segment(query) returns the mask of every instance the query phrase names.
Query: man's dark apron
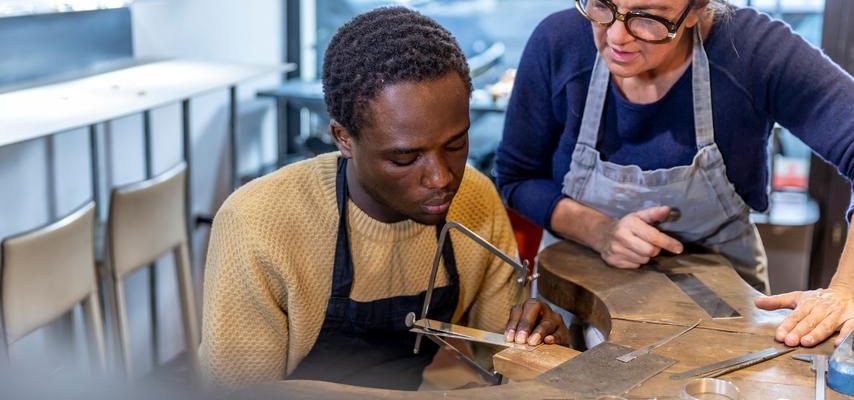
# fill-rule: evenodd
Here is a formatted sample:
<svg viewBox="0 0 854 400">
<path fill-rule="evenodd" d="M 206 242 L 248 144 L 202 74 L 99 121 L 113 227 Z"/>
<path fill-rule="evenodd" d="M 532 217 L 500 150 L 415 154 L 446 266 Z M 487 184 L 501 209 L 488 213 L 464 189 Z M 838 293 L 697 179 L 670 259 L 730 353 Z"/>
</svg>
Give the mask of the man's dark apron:
<svg viewBox="0 0 854 400">
<path fill-rule="evenodd" d="M 404 320 L 409 312 L 419 313 L 423 307 L 425 291 L 416 295 L 392 297 L 368 302 L 360 302 L 349 299 L 353 280 L 353 266 L 348 236 L 347 213 L 347 202 L 349 198 L 346 175 L 347 160 L 340 157 L 336 179 L 336 192 L 339 220 L 331 292 L 322 328 L 312 350 L 287 379 L 319 380 L 361 386 L 401 390 L 416 390 L 422 382 L 422 371 L 431 362 L 439 347 L 430 341 L 422 342 L 420 354 L 413 354 L 415 334 L 408 331 Z M 429 318 L 450 322 L 457 305 L 459 296 L 459 281 L 452 244 L 449 239 L 442 251 L 448 285 L 433 290 Z M 444 225 L 444 221 L 436 226 L 437 237 Z"/>
</svg>

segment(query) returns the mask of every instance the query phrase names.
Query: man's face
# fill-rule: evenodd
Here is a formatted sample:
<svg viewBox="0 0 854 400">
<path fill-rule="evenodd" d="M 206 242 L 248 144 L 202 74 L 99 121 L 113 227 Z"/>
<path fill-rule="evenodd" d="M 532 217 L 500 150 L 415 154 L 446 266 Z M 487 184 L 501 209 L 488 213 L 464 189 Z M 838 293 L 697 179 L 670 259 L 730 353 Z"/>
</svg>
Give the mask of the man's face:
<svg viewBox="0 0 854 400">
<path fill-rule="evenodd" d="M 452 200 L 461 183 L 468 154 L 469 104 L 469 92 L 462 78 L 453 72 L 435 80 L 415 83 L 407 82 L 387 86 L 370 105 L 370 121 L 360 131 L 357 139 L 350 136 L 346 130 L 333 128 L 338 146 L 344 156 L 350 158 L 348 168 L 351 196 L 356 204 L 374 218 L 384 222 L 394 222 L 410 219 L 423 224 L 435 225 L 445 218 Z"/>
</svg>

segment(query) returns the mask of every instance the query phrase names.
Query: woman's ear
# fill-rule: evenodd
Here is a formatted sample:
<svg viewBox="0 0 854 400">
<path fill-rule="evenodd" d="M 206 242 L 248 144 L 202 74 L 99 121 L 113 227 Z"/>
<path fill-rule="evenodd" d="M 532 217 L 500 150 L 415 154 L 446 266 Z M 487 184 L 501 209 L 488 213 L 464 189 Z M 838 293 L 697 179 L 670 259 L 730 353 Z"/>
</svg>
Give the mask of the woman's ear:
<svg viewBox="0 0 854 400">
<path fill-rule="evenodd" d="M 693 10 L 690 11 L 685 20 L 683 24 L 687 30 L 696 26 L 698 22 L 703 22 L 705 25 L 707 18 L 707 13 L 709 4 L 709 0 L 701 0 L 697 2 L 699 6 L 695 6 Z"/>
<path fill-rule="evenodd" d="M 336 146 L 343 156 L 348 159 L 352 158 L 352 146 L 354 139 L 348 130 L 335 120 L 331 120 L 330 125 L 330 132 L 334 139 Z"/>
</svg>

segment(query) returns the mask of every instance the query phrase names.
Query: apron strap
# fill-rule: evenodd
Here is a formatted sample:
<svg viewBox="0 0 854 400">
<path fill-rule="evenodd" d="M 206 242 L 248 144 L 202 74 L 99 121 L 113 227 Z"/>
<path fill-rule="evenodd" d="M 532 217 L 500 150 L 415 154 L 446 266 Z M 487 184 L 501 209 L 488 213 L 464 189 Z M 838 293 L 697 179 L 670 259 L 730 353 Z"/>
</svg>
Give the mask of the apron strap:
<svg viewBox="0 0 854 400">
<path fill-rule="evenodd" d="M 693 29 L 694 33 L 692 61 L 692 90 L 695 133 L 697 148 L 700 149 L 714 143 L 714 132 L 712 112 L 710 76 L 710 68 L 708 58 L 704 49 L 700 24 L 698 23 Z M 596 149 L 602 117 L 610 79 L 610 74 L 606 64 L 598 54 L 592 71 L 577 143 Z"/>
<path fill-rule="evenodd" d="M 595 149 L 597 143 L 601 124 L 601 118 L 605 103 L 610 78 L 610 74 L 606 64 L 599 55 L 597 55 L 591 75 L 591 80 L 589 85 L 577 144 L 582 144 Z"/>
<path fill-rule="evenodd" d="M 333 277 L 331 289 L 331 298 L 349 299 L 350 291 L 352 286 L 353 270 L 352 260 L 350 251 L 347 221 L 347 201 L 349 197 L 346 174 L 347 166 L 347 159 L 339 156 L 338 163 L 338 168 L 336 176 L 336 198 L 339 216 L 338 229 L 333 270 Z"/>
<path fill-rule="evenodd" d="M 696 142 L 697 148 L 700 149 L 709 145 L 714 144 L 714 129 L 713 124 L 709 61 L 703 45 L 702 30 L 699 22 L 694 28 L 692 72 L 693 100 L 693 108 Z"/>
</svg>

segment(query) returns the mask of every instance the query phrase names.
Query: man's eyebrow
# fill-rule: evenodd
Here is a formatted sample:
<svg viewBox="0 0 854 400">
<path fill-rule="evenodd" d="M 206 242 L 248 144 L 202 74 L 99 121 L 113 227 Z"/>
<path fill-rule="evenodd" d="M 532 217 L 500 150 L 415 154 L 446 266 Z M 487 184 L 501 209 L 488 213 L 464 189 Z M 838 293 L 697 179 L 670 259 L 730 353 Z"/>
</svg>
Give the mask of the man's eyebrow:
<svg viewBox="0 0 854 400">
<path fill-rule="evenodd" d="M 424 148 L 419 147 L 417 148 L 390 148 L 387 152 L 393 155 L 402 155 L 415 153 L 422 152 Z M 442 145 L 446 145 L 451 143 L 460 139 L 468 134 L 470 128 L 470 124 L 469 124 L 459 133 L 455 135 Z"/>
</svg>

